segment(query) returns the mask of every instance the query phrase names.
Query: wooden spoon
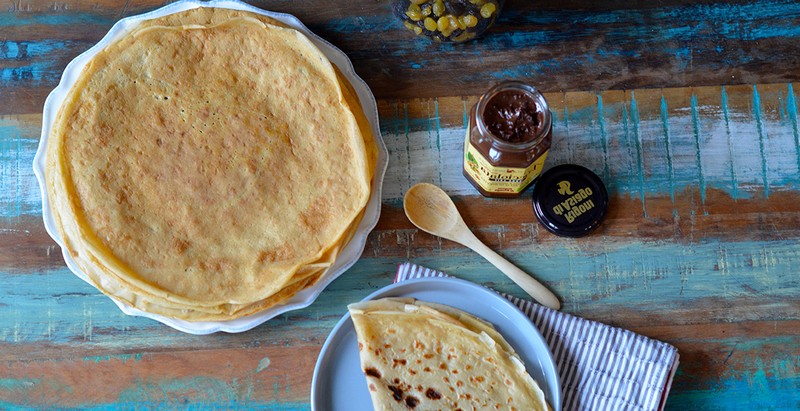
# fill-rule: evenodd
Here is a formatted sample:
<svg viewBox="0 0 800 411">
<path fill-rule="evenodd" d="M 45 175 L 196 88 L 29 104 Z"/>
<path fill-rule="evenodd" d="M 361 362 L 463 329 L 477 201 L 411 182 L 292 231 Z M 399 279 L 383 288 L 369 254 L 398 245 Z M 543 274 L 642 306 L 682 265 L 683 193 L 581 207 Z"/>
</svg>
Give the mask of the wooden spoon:
<svg viewBox="0 0 800 411">
<path fill-rule="evenodd" d="M 451 199 L 443 190 L 433 184 L 421 183 L 415 185 L 408 190 L 404 198 L 404 207 L 406 215 L 413 224 L 425 232 L 459 243 L 473 250 L 490 262 L 506 275 L 537 301 L 543 305 L 556 310 L 560 309 L 560 304 L 556 296 L 543 285 L 526 273 L 490 249 L 484 244 L 469 230 Z"/>
</svg>

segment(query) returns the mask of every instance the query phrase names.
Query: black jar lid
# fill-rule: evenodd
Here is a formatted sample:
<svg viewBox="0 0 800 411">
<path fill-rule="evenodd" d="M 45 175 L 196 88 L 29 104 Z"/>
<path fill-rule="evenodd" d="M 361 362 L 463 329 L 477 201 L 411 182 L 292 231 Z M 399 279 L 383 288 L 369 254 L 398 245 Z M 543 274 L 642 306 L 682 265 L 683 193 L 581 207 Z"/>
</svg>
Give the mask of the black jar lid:
<svg viewBox="0 0 800 411">
<path fill-rule="evenodd" d="M 548 230 L 560 236 L 573 237 L 580 237 L 588 234 L 596 228 L 605 216 L 608 206 L 608 195 L 605 186 L 600 178 L 593 172 L 582 166 L 570 164 L 564 164 L 552 168 L 542 174 L 535 183 L 532 198 L 534 211 L 540 223 Z"/>
</svg>

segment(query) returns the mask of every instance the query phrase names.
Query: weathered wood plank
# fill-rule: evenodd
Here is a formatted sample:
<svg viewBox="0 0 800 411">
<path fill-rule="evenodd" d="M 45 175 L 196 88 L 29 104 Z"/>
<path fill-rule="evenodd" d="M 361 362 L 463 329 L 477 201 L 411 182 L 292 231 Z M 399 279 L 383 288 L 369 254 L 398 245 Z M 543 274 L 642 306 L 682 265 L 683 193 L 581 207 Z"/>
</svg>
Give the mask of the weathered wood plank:
<svg viewBox="0 0 800 411">
<path fill-rule="evenodd" d="M 284 406 L 300 408 L 308 393 L 306 379 L 310 378 L 307 372 L 314 363 L 298 364 L 297 359 L 315 358 L 318 347 L 301 346 L 287 349 L 265 347 L 195 350 L 191 352 L 152 352 L 128 354 L 104 354 L 91 349 L 82 349 L 63 359 L 22 360 L 2 365 L 6 373 L 14 377 L 5 380 L 1 388 L 8 402 L 32 405 L 93 406 L 112 403 L 121 406 L 156 404 L 179 404 L 185 400 L 195 401 L 199 398 L 209 406 L 263 406 L 274 401 Z M 780 407 L 784 403 L 780 395 L 792 396 L 792 370 L 796 365 L 797 350 L 770 355 L 770 345 L 784 344 L 785 337 L 776 338 L 769 333 L 770 324 L 753 324 L 746 334 L 737 324 L 716 325 L 704 324 L 670 329 L 674 333 L 697 336 L 678 343 L 686 365 L 678 374 L 675 385 L 678 400 L 705 392 L 714 392 L 720 385 L 735 386 L 746 391 L 756 383 L 775 381 L 770 392 L 737 400 L 739 405 Z M 298 376 L 287 376 L 279 370 L 298 366 L 307 371 Z M 754 331 L 763 333 L 762 338 L 745 342 L 739 339 Z M 737 408 L 724 406 L 737 404 L 720 397 L 716 404 L 724 409 Z M 684 394 L 680 394 L 683 385 L 690 389 Z"/>
<path fill-rule="evenodd" d="M 798 181 L 797 107 L 793 85 L 775 85 L 683 88 L 679 89 L 589 92 L 545 93 L 556 117 L 553 146 L 546 164 L 578 163 L 595 170 L 607 183 L 612 194 L 627 195 L 642 200 L 642 215 L 647 216 L 646 197 L 666 194 L 672 199 L 690 187 L 698 187 L 698 207 L 684 208 L 682 212 L 702 214 L 708 190 L 715 189 L 730 193 L 734 200 L 751 197 L 766 198 L 773 191 L 797 188 Z M 399 199 L 408 187 L 418 181 L 431 181 L 441 185 L 452 194 L 473 195 L 477 192 L 461 177 L 460 165 L 464 134 L 464 116 L 475 99 L 441 98 L 430 101 L 384 102 L 380 105 L 383 133 L 393 159 L 384 188 L 384 200 Z"/>
<path fill-rule="evenodd" d="M 291 409 L 306 409 L 305 400 L 308 395 L 308 381 L 319 346 L 298 342 L 289 347 L 266 346 L 240 347 L 235 344 L 181 351 L 166 351 L 150 350 L 124 353 L 89 347 L 47 347 L 60 355 L 43 358 L 26 358 L 19 346 L 2 346 L 17 358 L 0 364 L 0 374 L 9 376 L 0 386 L 0 393 L 6 404 L 25 404 L 29 406 L 56 406 L 87 407 L 112 404 L 119 407 L 155 405 L 177 406 L 184 401 L 200 401 L 207 406 L 226 407 L 266 406 L 276 404 Z M 798 337 L 776 332 L 778 326 L 797 327 L 800 323 L 751 323 L 697 324 L 687 326 L 647 327 L 639 331 L 675 340 L 685 364 L 677 375 L 675 385 L 677 400 L 702 393 L 714 393 L 721 385 L 736 386 L 748 393 L 754 382 L 774 381 L 771 391 L 736 400 L 744 404 L 759 407 L 781 407 L 783 395 L 791 399 L 793 386 L 792 371 L 797 367 Z M 737 408 L 732 401 L 719 397 L 716 404 L 724 409 Z M 770 346 L 788 344 L 796 348 L 792 350 L 775 352 Z M 287 368 L 300 368 L 300 373 L 288 375 L 283 372 Z M 759 339 L 748 338 L 758 332 Z M 689 390 L 681 395 L 683 386 Z"/>
<path fill-rule="evenodd" d="M 3 380 L 0 391 L 7 404 L 25 404 L 29 406 L 95 406 L 112 403 L 121 406 L 156 404 L 166 406 L 184 401 L 200 401 L 207 406 L 266 406 L 267 401 L 287 407 L 305 408 L 302 404 L 308 393 L 308 381 L 319 342 L 308 345 L 300 341 L 291 341 L 291 348 L 272 346 L 241 347 L 231 342 L 219 347 L 212 343 L 211 347 L 162 352 L 157 349 L 127 353 L 89 346 L 40 347 L 61 354 L 39 358 L 31 356 L 18 345 L 4 346 L 3 352 L 11 359 L 0 362 L 1 374 L 9 376 Z M 636 331 L 672 339 L 681 351 L 684 361 L 675 383 L 676 397 L 692 404 L 701 392 L 720 392 L 734 386 L 745 392 L 752 390 L 753 378 L 773 382 L 770 392 L 758 391 L 756 395 L 738 399 L 735 403 L 720 397 L 715 404 L 782 407 L 790 405 L 795 386 L 799 342 L 797 335 L 786 335 L 785 330 L 798 327 L 797 321 L 786 323 L 743 323 L 646 326 Z M 324 335 L 327 329 L 313 329 L 306 332 Z M 795 348 L 777 351 L 770 348 L 777 345 Z M 759 339 L 748 339 L 755 334 Z"/>
<path fill-rule="evenodd" d="M 612 193 L 641 198 L 643 215 L 647 215 L 646 196 L 668 194 L 673 201 L 677 193 L 695 185 L 699 190 L 701 209 L 683 209 L 703 214 L 702 205 L 709 189 L 728 191 L 734 200 L 751 197 L 766 198 L 775 191 L 789 190 L 800 185 L 800 147 L 798 135 L 796 96 L 792 84 L 727 87 L 708 87 L 684 89 L 560 93 L 546 94 L 557 117 L 548 165 L 571 162 L 587 165 L 605 178 Z M 410 185 L 418 181 L 433 181 L 456 195 L 474 195 L 475 191 L 460 175 L 460 152 L 463 146 L 464 128 L 463 119 L 474 98 L 442 98 L 380 104 L 381 128 L 392 157 L 384 188 L 384 201 L 399 200 Z M 40 116 L 33 114 L 0 117 L 0 162 L 2 215 L 39 214 L 38 191 L 29 168 L 16 166 L 32 162 L 39 136 Z M 412 170 L 408 162 L 413 158 L 415 162 Z"/>
<path fill-rule="evenodd" d="M 757 241 L 766 244 L 770 241 L 785 241 L 800 237 L 800 196 L 785 191 L 772 195 L 767 218 L 764 203 L 753 199 L 744 199 L 734 202 L 729 195 L 712 189 L 707 196 L 707 213 L 677 220 L 645 218 L 638 212 L 640 205 L 637 199 L 614 197 L 605 223 L 594 237 L 584 241 L 587 248 L 597 242 L 629 243 L 631 235 L 641 242 L 671 241 L 687 248 L 698 242 L 709 241 L 724 243 L 729 242 Z M 525 249 L 532 244 L 557 246 L 566 242 L 545 230 L 536 223 L 529 200 L 525 199 L 500 202 L 469 197 L 457 197 L 456 202 L 467 223 L 474 228 L 477 235 L 492 248 L 503 250 Z M 0 230 L 0 265 L 6 273 L 26 273 L 46 271 L 63 267 L 61 251 L 45 231 L 39 215 L 23 215 L 9 220 Z M 363 255 L 407 258 L 422 255 L 434 249 L 451 249 L 461 247 L 452 243 L 439 240 L 415 230 L 398 204 L 386 203 L 375 234 L 370 236 Z M 649 206 L 654 214 L 668 214 L 675 206 L 679 209 L 692 206 L 692 202 L 700 196 L 696 193 L 684 195 L 680 192 L 675 203 L 667 197 L 649 199 Z M 503 212 L 497 213 L 498 204 L 502 204 Z"/>
<path fill-rule="evenodd" d="M 346 7 L 331 7 L 329 1 L 302 2 L 260 1 L 255 6 L 295 14 L 316 32 L 346 52 L 353 61 L 357 72 L 365 79 L 379 98 L 413 98 L 479 94 L 498 79 L 526 78 L 547 91 L 630 89 L 732 84 L 786 83 L 799 80 L 794 57 L 799 51 L 800 4 L 789 0 L 749 2 L 697 2 L 671 1 L 654 4 L 632 4 L 628 2 L 542 1 L 509 1 L 492 32 L 479 41 L 461 45 L 438 44 L 412 36 L 392 14 L 389 2 L 350 1 Z M 92 6 L 76 1 L 45 3 L 26 1 L 6 2 L 6 12 L 0 20 L 0 37 L 13 48 L 13 42 L 30 42 L 31 47 L 56 46 L 50 59 L 40 60 L 35 57 L 1 58 L 0 92 L 14 95 L 14 104 L 0 98 L 0 114 L 36 113 L 48 91 L 54 87 L 66 62 L 95 43 L 118 18 L 151 10 L 165 3 L 160 1 L 103 2 Z"/>
<path fill-rule="evenodd" d="M 32 165 L 34 156 L 39 144 L 39 136 L 41 132 L 41 115 L 19 115 L 17 116 L 0 116 L 0 218 L 12 218 L 24 215 L 36 215 L 41 214 L 41 195 L 33 173 Z"/>
<path fill-rule="evenodd" d="M 790 244 L 762 244 L 762 249 L 748 242 L 731 246 L 717 244 L 697 245 L 690 249 L 656 244 L 646 245 L 618 245 L 584 249 L 580 246 L 538 247 L 534 245 L 527 250 L 504 252 L 509 258 L 550 285 L 564 301 L 564 311 L 625 327 L 664 326 L 711 322 L 766 321 L 794 321 L 799 319 L 798 284 L 792 270 L 799 252 Z M 17 275 L 0 274 L 0 280 L 13 291 L 4 292 L 8 299 L 0 307 L 0 341 L 20 344 L 42 342 L 65 343 L 83 341 L 99 347 L 130 350 L 139 345 L 173 347 L 192 346 L 202 340 L 175 332 L 149 320 L 124 316 L 109 300 L 64 269 L 37 274 Z M 310 328 L 330 328 L 345 311 L 346 304 L 360 299 L 391 282 L 395 267 L 406 258 L 365 256 L 350 270 L 332 284 L 309 309 L 289 313 L 248 333 L 246 337 L 272 342 L 302 338 L 302 329 L 292 328 L 295 322 Z M 462 249 L 444 250 L 433 249 L 408 256 L 414 261 L 505 292 L 523 296 L 517 287 L 480 258 Z M 159 342 L 150 341 L 155 335 Z"/>
<path fill-rule="evenodd" d="M 154 409 L 181 408 L 190 403 L 203 403 L 203 408 L 293 410 L 308 409 L 309 385 L 319 346 L 300 345 L 289 347 L 275 347 L 235 348 L 216 350 L 198 349 L 190 351 L 154 352 L 127 354 L 97 355 L 90 349 L 74 349 L 72 358 L 15 361 L 0 364 L 0 374 L 14 377 L 0 379 L 0 407 L 11 408 L 14 404 L 28 407 L 87 408 L 112 405 L 119 408 L 143 408 Z M 286 369 L 297 369 L 297 373 L 287 374 Z"/>
</svg>

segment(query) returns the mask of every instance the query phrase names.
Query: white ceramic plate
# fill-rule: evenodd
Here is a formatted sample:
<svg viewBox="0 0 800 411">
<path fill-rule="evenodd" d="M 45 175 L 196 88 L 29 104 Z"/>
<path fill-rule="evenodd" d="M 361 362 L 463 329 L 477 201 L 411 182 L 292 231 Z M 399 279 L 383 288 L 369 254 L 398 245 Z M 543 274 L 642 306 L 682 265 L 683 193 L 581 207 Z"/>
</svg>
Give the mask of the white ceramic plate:
<svg viewBox="0 0 800 411">
<path fill-rule="evenodd" d="M 227 332 L 240 332 L 248 330 L 284 312 L 306 307 L 314 301 L 322 290 L 357 261 L 363 251 L 368 233 L 374 228 L 380 215 L 382 181 L 387 167 L 388 153 L 380 133 L 377 108 L 374 97 L 367 85 L 356 73 L 348 57 L 340 50 L 310 31 L 295 17 L 288 14 L 265 11 L 235 0 L 214 0 L 205 2 L 186 0 L 177 2 L 147 13 L 122 19 L 115 24 L 102 40 L 68 64 L 57 87 L 50 93 L 44 105 L 42 133 L 33 166 L 41 190 L 44 225 L 49 235 L 64 249 L 62 240 L 56 227 L 44 181 L 47 141 L 58 111 L 68 92 L 89 60 L 108 44 L 124 36 L 143 21 L 199 7 L 214 7 L 249 11 L 270 17 L 304 33 L 348 79 L 356 91 L 365 114 L 370 123 L 379 151 L 372 192 L 362 220 L 355 235 L 339 255 L 334 264 L 315 285 L 298 293 L 286 303 L 249 316 L 229 321 L 215 322 L 189 322 L 144 312 L 112 299 L 122 311 L 129 315 L 141 316 L 153 319 L 181 331 L 194 334 L 207 334 L 220 331 Z M 68 253 L 63 252 L 66 263 L 72 272 L 85 281 L 89 282 L 87 277 L 78 267 Z"/>
<path fill-rule="evenodd" d="M 515 306 L 494 291 L 467 281 L 451 278 L 422 278 L 402 282 L 385 287 L 368 296 L 364 301 L 386 297 L 412 297 L 420 300 L 444 304 L 460 309 L 492 323 L 517 352 L 522 359 L 529 373 L 544 391 L 547 401 L 555 411 L 561 411 L 560 386 L 553 358 L 544 339 L 528 318 Z M 361 369 L 355 329 L 348 313 L 336 325 L 323 346 L 314 370 L 311 393 L 311 408 L 315 411 L 344 411 L 373 409 L 365 377 Z"/>
</svg>

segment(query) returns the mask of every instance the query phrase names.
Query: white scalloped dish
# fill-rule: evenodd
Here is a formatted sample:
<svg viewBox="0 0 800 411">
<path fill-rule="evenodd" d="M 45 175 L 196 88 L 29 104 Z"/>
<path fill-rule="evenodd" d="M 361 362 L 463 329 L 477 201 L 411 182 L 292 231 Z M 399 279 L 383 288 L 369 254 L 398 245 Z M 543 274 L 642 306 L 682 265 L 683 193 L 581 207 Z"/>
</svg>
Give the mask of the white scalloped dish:
<svg viewBox="0 0 800 411">
<path fill-rule="evenodd" d="M 241 332 L 251 329 L 284 312 L 306 307 L 314 301 L 324 288 L 356 262 L 364 249 L 367 236 L 379 219 L 382 180 L 387 167 L 388 153 L 380 135 L 377 108 L 374 97 L 364 81 L 356 75 L 349 59 L 343 52 L 311 32 L 295 17 L 287 14 L 265 11 L 234 0 L 205 1 L 187 0 L 171 4 L 148 13 L 123 19 L 112 27 L 102 40 L 68 64 L 57 87 L 50 93 L 44 105 L 42 133 L 33 166 L 41 190 L 44 225 L 49 235 L 65 250 L 63 241 L 57 228 L 45 184 L 46 147 L 59 110 L 72 87 L 79 78 L 83 69 L 92 58 L 106 46 L 128 34 L 143 21 L 197 8 L 221 8 L 247 11 L 267 16 L 291 27 L 307 36 L 338 69 L 350 83 L 355 91 L 368 121 L 378 149 L 378 157 L 373 178 L 371 193 L 362 218 L 353 237 L 344 247 L 333 264 L 315 284 L 297 293 L 287 302 L 245 317 L 224 321 L 193 322 L 171 318 L 137 309 L 111 298 L 123 312 L 129 315 L 147 317 L 184 332 L 195 334 L 206 334 L 220 331 L 227 332 Z M 74 274 L 91 284 L 88 277 L 78 266 L 68 252 L 64 251 L 63 255 L 67 265 Z"/>
</svg>

